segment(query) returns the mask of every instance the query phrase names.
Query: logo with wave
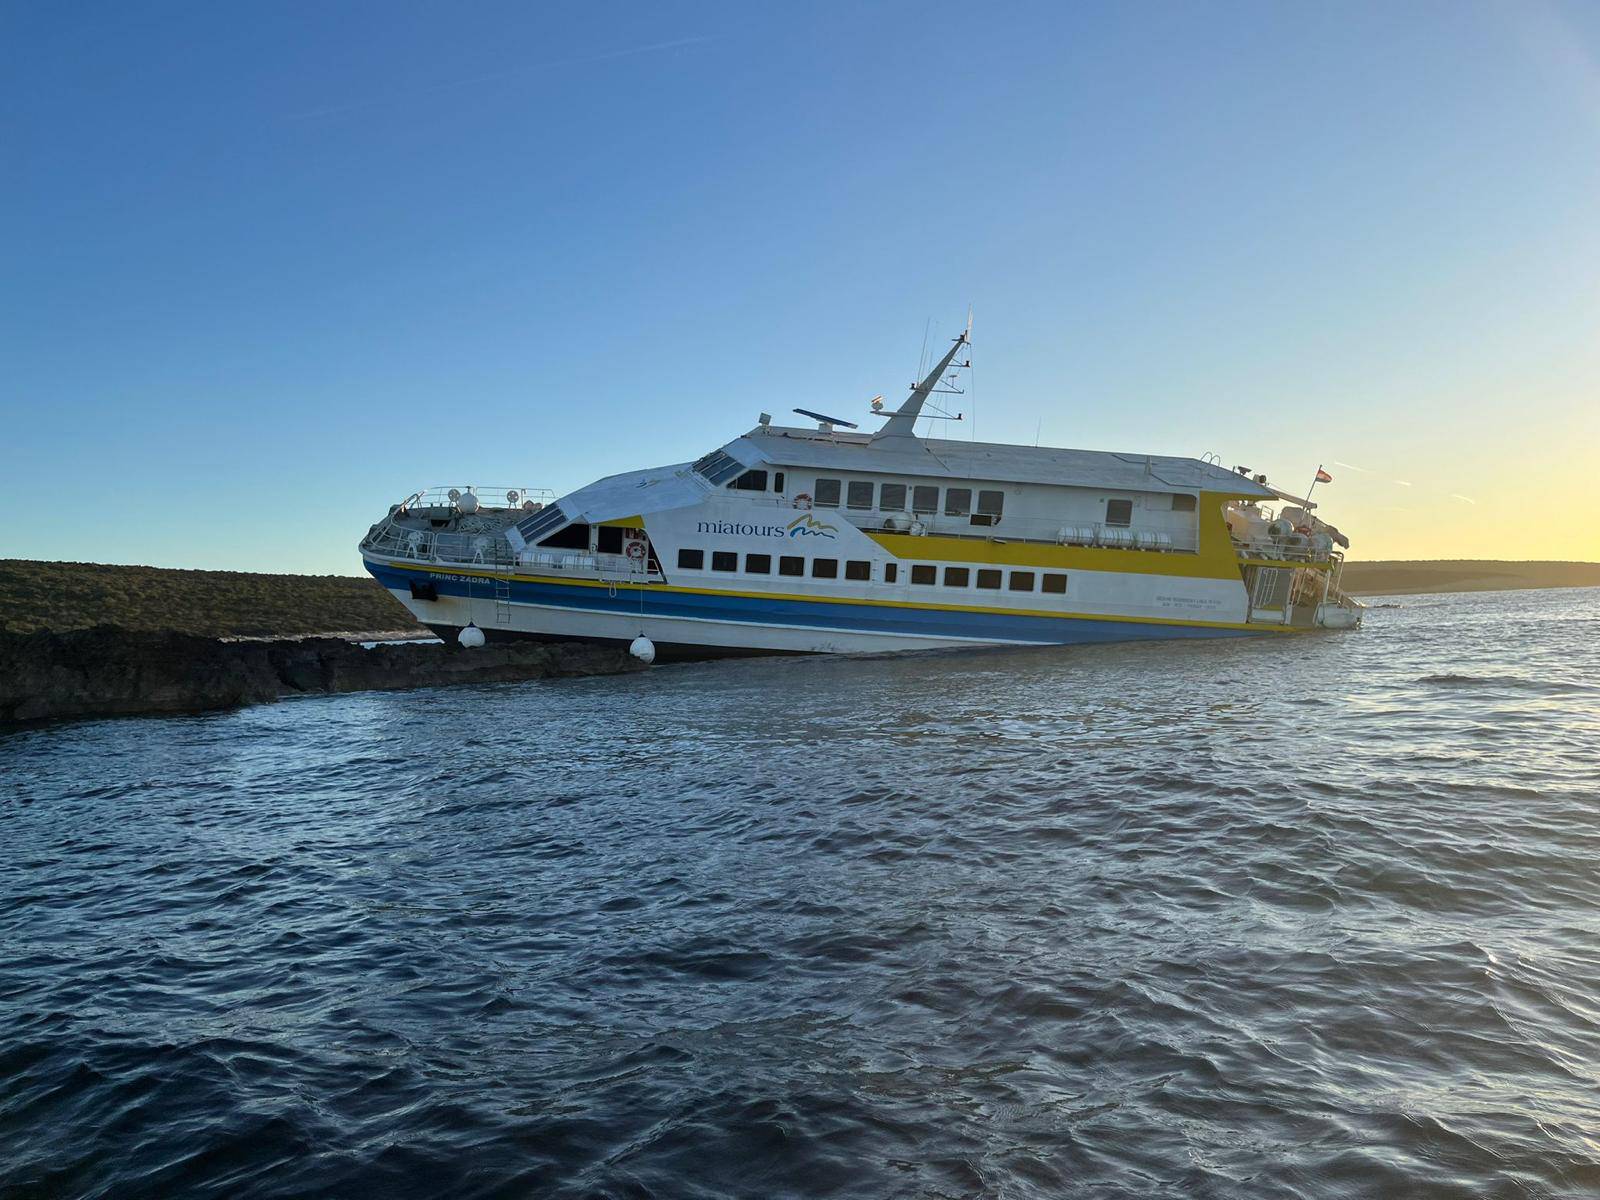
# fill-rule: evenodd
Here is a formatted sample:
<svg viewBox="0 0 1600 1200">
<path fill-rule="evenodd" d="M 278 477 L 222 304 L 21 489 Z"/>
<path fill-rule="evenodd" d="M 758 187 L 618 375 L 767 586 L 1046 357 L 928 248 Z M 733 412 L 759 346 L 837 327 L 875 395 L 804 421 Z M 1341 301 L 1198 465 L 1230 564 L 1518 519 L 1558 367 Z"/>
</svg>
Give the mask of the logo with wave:
<svg viewBox="0 0 1600 1200">
<path fill-rule="evenodd" d="M 792 538 L 804 536 L 819 536 L 831 539 L 835 537 L 837 530 L 834 526 L 819 522 L 809 514 L 803 514 L 787 526 L 788 536 Z"/>
</svg>

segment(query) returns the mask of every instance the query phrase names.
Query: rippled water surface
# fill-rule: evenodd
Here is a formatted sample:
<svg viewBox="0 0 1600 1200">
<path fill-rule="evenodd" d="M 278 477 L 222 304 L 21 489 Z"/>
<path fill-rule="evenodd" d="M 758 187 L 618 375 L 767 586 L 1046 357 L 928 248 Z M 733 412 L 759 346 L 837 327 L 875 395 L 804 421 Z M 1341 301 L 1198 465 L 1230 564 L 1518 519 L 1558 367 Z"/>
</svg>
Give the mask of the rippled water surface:
<svg viewBox="0 0 1600 1200">
<path fill-rule="evenodd" d="M 223 715 L 88 723 L 0 734 L 0 1188 L 9 1196 L 1578 1196 L 1600 1189 L 1600 590 L 1408 598 L 1371 614 L 1363 632 L 1296 639 L 672 666 L 625 678 L 305 699 Z"/>
</svg>

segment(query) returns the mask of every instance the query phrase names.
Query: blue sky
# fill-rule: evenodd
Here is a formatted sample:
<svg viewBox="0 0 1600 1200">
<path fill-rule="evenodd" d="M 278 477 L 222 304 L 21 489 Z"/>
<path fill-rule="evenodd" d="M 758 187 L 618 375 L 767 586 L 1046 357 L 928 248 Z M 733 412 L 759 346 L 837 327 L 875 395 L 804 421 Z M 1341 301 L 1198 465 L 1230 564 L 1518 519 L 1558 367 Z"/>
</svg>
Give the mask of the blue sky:
<svg viewBox="0 0 1600 1200">
<path fill-rule="evenodd" d="M 386 506 L 421 485 L 474 482 L 571 488 L 613 471 L 688 458 L 793 405 L 858 412 L 878 392 L 896 401 L 914 372 L 927 326 L 948 337 L 976 310 L 968 436 L 1165 453 L 1218 452 L 1298 487 L 1321 460 L 1336 474 L 1324 508 L 1366 557 L 1600 557 L 1586 496 L 1600 441 L 1600 221 L 1600 10 L 1573 5 L 1467 4 L 679 5 L 8 5 L 0 17 L 0 143 L 6 160 L 0 298 L 0 466 L 29 515 L 0 538 L 0 555 L 345 574 L 360 570 L 354 543 Z"/>
</svg>

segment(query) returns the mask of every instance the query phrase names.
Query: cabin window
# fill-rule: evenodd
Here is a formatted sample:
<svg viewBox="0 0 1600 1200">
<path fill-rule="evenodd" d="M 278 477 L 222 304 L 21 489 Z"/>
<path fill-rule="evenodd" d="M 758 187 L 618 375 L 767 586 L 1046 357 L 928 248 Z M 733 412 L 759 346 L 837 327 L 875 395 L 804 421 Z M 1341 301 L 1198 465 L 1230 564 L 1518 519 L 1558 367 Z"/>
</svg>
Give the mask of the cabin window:
<svg viewBox="0 0 1600 1200">
<path fill-rule="evenodd" d="M 767 554 L 753 554 L 746 554 L 745 563 L 745 570 L 747 574 L 767 575 L 771 573 L 771 556 Z"/>
<path fill-rule="evenodd" d="M 607 554 L 620 554 L 622 550 L 622 528 L 618 526 L 600 526 L 596 534 L 596 549 L 598 553 Z"/>
<path fill-rule="evenodd" d="M 922 585 L 933 585 L 936 581 L 936 568 L 931 565 L 924 565 L 920 564 L 911 566 L 910 578 L 911 584 Z"/>
<path fill-rule="evenodd" d="M 880 486 L 879 505 L 880 511 L 891 513 L 904 511 L 906 507 L 906 485 L 894 483 L 885 483 Z"/>
<path fill-rule="evenodd" d="M 780 471 L 774 473 L 773 478 L 773 486 L 772 490 L 777 493 L 781 493 L 784 491 L 785 473 Z"/>
<path fill-rule="evenodd" d="M 1106 504 L 1105 524 L 1114 527 L 1129 527 L 1132 522 L 1133 503 L 1131 499 L 1107 499 Z"/>
<path fill-rule="evenodd" d="M 1003 511 L 1004 493 L 998 490 L 979 490 L 976 510 L 971 519 L 971 524 L 977 526 L 991 526 L 999 523 Z"/>
<path fill-rule="evenodd" d="M 699 549 L 679 549 L 677 559 L 677 566 L 682 569 L 702 570 L 704 566 L 704 552 Z"/>
<path fill-rule="evenodd" d="M 860 581 L 871 581 L 871 562 L 864 560 L 848 560 L 845 565 L 845 576 L 847 580 Z"/>
<path fill-rule="evenodd" d="M 944 586 L 965 588 L 969 586 L 970 570 L 964 567 L 946 567 L 944 574 Z"/>
<path fill-rule="evenodd" d="M 1067 578 L 1066 574 L 1045 573 L 1042 578 L 1042 592 L 1049 594 L 1065 594 L 1067 589 Z"/>
<path fill-rule="evenodd" d="M 1173 494 L 1171 498 L 1172 511 L 1181 512 L 1195 512 L 1197 507 L 1197 497 L 1190 494 Z"/>
<path fill-rule="evenodd" d="M 732 552 L 717 551 L 712 553 L 712 570 L 722 572 L 736 572 L 738 565 L 738 557 L 736 553 Z"/>
<path fill-rule="evenodd" d="M 764 470 L 753 469 L 744 472 L 735 479 L 729 486 L 733 490 L 766 492 L 768 484 L 768 473 Z"/>
<path fill-rule="evenodd" d="M 830 579 L 838 578 L 838 560 L 818 558 L 812 560 L 812 577 Z"/>
<path fill-rule="evenodd" d="M 554 548 L 588 550 L 590 545 L 590 525 L 581 523 L 576 523 L 567 526 L 541 541 L 539 545 Z"/>
<path fill-rule="evenodd" d="M 1014 571 L 1010 574 L 1009 583 L 1009 590 L 1015 592 L 1033 592 L 1035 584 L 1035 576 L 1033 572 Z"/>
<path fill-rule="evenodd" d="M 873 499 L 874 485 L 871 481 L 850 481 L 847 490 L 847 508 L 854 510 L 870 510 L 873 506 Z"/>
<path fill-rule="evenodd" d="M 779 560 L 779 576 L 799 577 L 804 575 L 804 558 L 799 556 L 781 556 Z"/>
<path fill-rule="evenodd" d="M 835 508 L 839 506 L 841 493 L 841 481 L 837 479 L 830 479 L 818 478 L 815 485 L 814 504 L 818 507 L 824 507 Z"/>
<path fill-rule="evenodd" d="M 946 516 L 967 516 L 971 510 L 972 490 L 965 488 L 950 488 L 946 490 L 944 512 Z"/>
<path fill-rule="evenodd" d="M 977 571 L 976 585 L 979 589 L 992 590 L 1000 590 L 1002 580 L 1002 572 L 994 569 L 981 569 Z"/>
<path fill-rule="evenodd" d="M 913 498 L 912 511 L 917 514 L 934 514 L 938 511 L 939 491 L 938 486 L 918 485 L 913 488 Z"/>
<path fill-rule="evenodd" d="M 898 575 L 898 563 L 886 563 L 884 569 L 884 582 L 890 584 L 896 583 Z"/>
</svg>

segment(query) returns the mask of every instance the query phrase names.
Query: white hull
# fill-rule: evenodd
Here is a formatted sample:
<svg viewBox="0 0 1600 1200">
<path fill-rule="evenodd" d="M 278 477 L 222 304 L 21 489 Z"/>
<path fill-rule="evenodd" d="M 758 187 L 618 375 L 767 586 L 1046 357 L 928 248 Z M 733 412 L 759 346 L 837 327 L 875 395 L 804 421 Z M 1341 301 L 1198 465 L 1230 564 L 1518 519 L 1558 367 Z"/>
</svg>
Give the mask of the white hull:
<svg viewBox="0 0 1600 1200">
<path fill-rule="evenodd" d="M 548 606 L 513 605 L 497 606 L 492 599 L 443 596 L 437 601 L 414 602 L 408 591 L 390 589 L 390 593 L 426 625 L 460 628 L 473 623 L 491 638 L 497 635 L 528 635 L 558 639 L 615 641 L 626 644 L 642 633 L 659 645 L 681 645 L 716 650 L 807 653 L 866 653 L 1032 643 L 978 638 L 934 637 L 913 634 L 820 629 L 753 622 L 733 622 L 647 614 L 643 617 Z"/>
</svg>

